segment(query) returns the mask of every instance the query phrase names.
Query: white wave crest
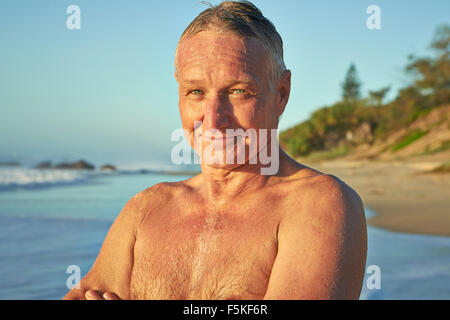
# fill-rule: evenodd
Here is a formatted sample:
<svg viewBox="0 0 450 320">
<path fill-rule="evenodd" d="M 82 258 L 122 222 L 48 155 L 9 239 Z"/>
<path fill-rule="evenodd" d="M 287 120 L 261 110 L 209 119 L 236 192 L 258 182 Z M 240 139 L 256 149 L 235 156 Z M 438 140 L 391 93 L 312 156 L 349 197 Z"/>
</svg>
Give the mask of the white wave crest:
<svg viewBox="0 0 450 320">
<path fill-rule="evenodd" d="M 20 187 L 31 187 L 48 186 L 58 184 L 68 184 L 87 180 L 92 174 L 87 172 L 81 171 L 57 169 L 46 169 L 48 170 L 40 169 L 16 168 L 2 168 L 0 171 L 0 190 L 10 189 Z"/>
</svg>

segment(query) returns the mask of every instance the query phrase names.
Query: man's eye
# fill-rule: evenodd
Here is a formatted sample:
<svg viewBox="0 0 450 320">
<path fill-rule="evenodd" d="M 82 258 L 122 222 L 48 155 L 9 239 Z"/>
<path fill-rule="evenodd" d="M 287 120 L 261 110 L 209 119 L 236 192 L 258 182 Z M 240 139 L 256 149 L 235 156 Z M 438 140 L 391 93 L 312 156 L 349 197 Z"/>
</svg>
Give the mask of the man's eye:
<svg viewBox="0 0 450 320">
<path fill-rule="evenodd" d="M 232 93 L 236 93 L 241 94 L 247 92 L 243 89 L 234 89 L 233 88 Z"/>
<path fill-rule="evenodd" d="M 189 93 L 193 93 L 194 95 L 198 95 L 203 93 L 203 91 L 199 89 L 194 89 L 196 90 L 193 90 Z"/>
</svg>

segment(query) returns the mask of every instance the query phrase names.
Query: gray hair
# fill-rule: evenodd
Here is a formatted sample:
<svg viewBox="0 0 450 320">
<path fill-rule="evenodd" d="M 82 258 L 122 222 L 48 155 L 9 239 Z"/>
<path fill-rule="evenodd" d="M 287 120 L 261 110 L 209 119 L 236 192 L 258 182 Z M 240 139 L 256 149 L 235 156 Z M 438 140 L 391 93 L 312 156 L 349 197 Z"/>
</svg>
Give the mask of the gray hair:
<svg viewBox="0 0 450 320">
<path fill-rule="evenodd" d="M 201 1 L 210 7 L 200 13 L 189 25 L 184 31 L 179 40 L 179 43 L 186 38 L 192 37 L 201 31 L 207 30 L 211 25 L 217 28 L 222 32 L 231 31 L 245 38 L 255 38 L 259 40 L 269 55 L 270 59 L 269 64 L 270 88 L 274 91 L 276 83 L 277 84 L 286 68 L 283 58 L 283 41 L 272 22 L 266 18 L 258 8 L 249 1 L 224 1 L 218 5 L 214 6 L 207 2 Z M 175 72 L 176 78 L 178 78 L 177 63 L 178 45 L 175 55 Z"/>
</svg>

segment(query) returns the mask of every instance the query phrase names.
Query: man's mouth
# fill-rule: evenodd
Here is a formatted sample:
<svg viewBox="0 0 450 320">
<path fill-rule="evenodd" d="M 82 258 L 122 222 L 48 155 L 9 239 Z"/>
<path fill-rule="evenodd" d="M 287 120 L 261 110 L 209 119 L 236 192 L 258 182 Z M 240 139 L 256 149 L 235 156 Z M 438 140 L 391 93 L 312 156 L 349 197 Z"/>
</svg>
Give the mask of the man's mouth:
<svg viewBox="0 0 450 320">
<path fill-rule="evenodd" d="M 224 136 L 220 136 L 204 137 L 204 139 L 203 141 L 211 143 L 219 143 L 219 142 L 223 145 L 230 145 L 234 144 L 236 140 L 234 136 L 228 137 Z"/>
<path fill-rule="evenodd" d="M 202 138 L 208 141 L 217 140 L 234 140 L 235 136 L 236 135 L 228 135 L 225 133 L 215 132 L 217 133 L 210 133 L 206 132 L 205 134 L 200 133 L 196 134 L 196 138 L 199 138 L 204 137 Z"/>
</svg>

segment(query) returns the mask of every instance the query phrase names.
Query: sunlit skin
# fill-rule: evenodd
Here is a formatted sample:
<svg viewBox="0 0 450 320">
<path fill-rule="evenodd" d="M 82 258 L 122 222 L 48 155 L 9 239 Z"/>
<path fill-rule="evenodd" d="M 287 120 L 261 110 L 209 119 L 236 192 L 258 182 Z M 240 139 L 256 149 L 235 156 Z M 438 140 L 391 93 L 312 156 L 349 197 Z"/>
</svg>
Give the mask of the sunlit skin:
<svg viewBox="0 0 450 320">
<path fill-rule="evenodd" d="M 161 183 L 142 191 L 129 200 L 110 229 L 94 265 L 82 280 L 80 289 L 72 289 L 64 299 L 112 300 L 117 299 L 358 299 L 361 289 L 366 257 L 366 229 L 363 206 L 359 197 L 350 187 L 335 177 L 318 172 L 295 161 L 280 150 L 278 173 L 270 176 L 260 175 L 260 164 L 201 164 L 201 174 L 187 180 L 171 183 Z M 268 54 L 258 40 L 242 38 L 234 33 L 220 33 L 210 28 L 180 42 L 177 62 L 179 91 L 179 107 L 183 128 L 187 130 L 192 144 L 194 135 L 194 121 L 202 121 L 201 135 L 208 129 L 266 129 L 277 128 L 279 118 L 286 106 L 290 93 L 291 72 L 286 70 L 272 91 L 270 85 Z"/>
</svg>

